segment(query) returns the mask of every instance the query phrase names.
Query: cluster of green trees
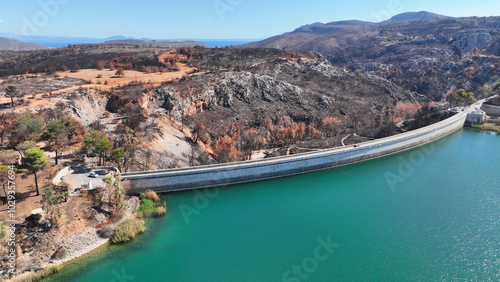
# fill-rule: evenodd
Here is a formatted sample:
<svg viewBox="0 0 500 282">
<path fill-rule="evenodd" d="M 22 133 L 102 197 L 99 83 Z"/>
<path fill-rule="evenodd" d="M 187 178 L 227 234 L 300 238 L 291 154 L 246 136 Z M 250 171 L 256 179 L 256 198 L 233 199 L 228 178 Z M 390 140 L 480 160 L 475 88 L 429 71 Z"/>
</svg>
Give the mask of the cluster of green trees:
<svg viewBox="0 0 500 282">
<path fill-rule="evenodd" d="M 99 165 L 102 165 L 102 160 L 106 157 L 108 152 L 110 151 L 112 147 L 112 143 L 111 142 L 108 138 L 106 132 L 99 130 L 90 133 L 89 135 L 85 136 L 84 142 L 87 148 L 87 150 L 89 150 L 93 152 L 99 156 Z"/>
<path fill-rule="evenodd" d="M 33 173 L 35 178 L 35 184 L 37 195 L 37 196 L 40 194 L 39 191 L 37 176 L 37 172 L 41 170 L 49 161 L 47 156 L 44 151 L 38 148 L 34 147 L 27 150 L 21 160 L 22 165 L 25 167 Z"/>
<path fill-rule="evenodd" d="M 36 147 L 37 142 L 41 141 L 45 142 L 45 150 L 55 152 L 55 164 L 58 164 L 61 153 L 69 148 L 81 149 L 84 144 L 88 152 L 93 152 L 99 156 L 99 164 L 103 164 L 104 160 L 110 160 L 117 164 L 120 171 L 123 166 L 128 167 L 130 161 L 133 157 L 138 146 L 138 140 L 131 129 L 125 127 L 120 133 L 121 138 L 115 142 L 118 148 L 113 150 L 113 143 L 103 130 L 94 130 L 89 134 L 82 124 L 71 116 L 65 115 L 55 113 L 55 111 L 46 111 L 44 115 L 36 115 L 29 113 L 24 115 L 14 114 L 0 114 L 0 119 L 4 120 L 0 125 L 0 145 L 6 145 L 7 149 L 0 152 L 0 170 L 0 174 L 8 173 L 8 165 L 17 165 L 20 156 L 22 165 L 17 168 L 34 173 L 37 196 L 40 195 L 37 173 L 44 168 L 49 161 L 45 151 Z M 4 188 L 5 184 L 1 183 Z M 5 144 L 5 140 L 9 141 Z"/>
<path fill-rule="evenodd" d="M 88 151 L 95 153 L 99 158 L 99 165 L 103 164 L 104 160 L 108 159 L 117 164 L 120 171 L 122 170 L 122 166 L 123 162 L 127 163 L 131 156 L 130 152 L 135 150 L 136 146 L 136 140 L 131 132 L 129 132 L 122 136 L 121 142 L 117 142 L 123 144 L 131 150 L 126 151 L 122 146 L 113 150 L 113 145 L 110 139 L 108 138 L 107 133 L 101 130 L 97 130 L 92 132 L 84 138 L 84 142 Z"/>
<path fill-rule="evenodd" d="M 47 156 L 44 151 L 36 147 L 37 141 L 45 141 L 47 145 L 48 150 L 55 152 L 55 164 L 58 164 L 59 156 L 61 152 L 71 146 L 81 146 L 82 140 L 89 150 L 93 151 L 100 156 L 101 163 L 111 150 L 112 144 L 108 138 L 106 133 L 102 131 L 95 131 L 85 136 L 86 130 L 77 120 L 70 116 L 64 115 L 57 119 L 51 120 L 47 122 L 41 117 L 30 114 L 26 114 L 5 123 L 2 133 L 7 132 L 9 134 L 2 134 L 2 142 L 3 144 L 4 135 L 8 135 L 10 150 L 2 151 L 0 155 L 0 162 L 6 165 L 11 165 L 17 163 L 16 155 L 20 154 L 22 167 L 32 172 L 35 177 L 35 185 L 38 196 L 40 194 L 38 185 L 37 172 L 41 170 L 49 161 Z M 120 163 L 125 156 L 123 148 L 119 148 L 111 152 L 111 160 Z"/>
<path fill-rule="evenodd" d="M 18 156 L 21 155 L 21 169 L 25 169 L 30 171 L 34 174 L 36 191 L 38 196 L 40 194 L 38 184 L 37 173 L 50 161 L 44 151 L 36 147 L 37 141 L 45 141 L 48 148 L 56 152 L 55 162 L 57 165 L 60 151 L 69 146 L 80 143 L 85 130 L 80 123 L 70 116 L 62 116 L 57 119 L 49 120 L 51 119 L 44 120 L 42 117 L 31 114 L 27 114 L 19 117 L 14 115 L 7 117 L 0 129 L 1 141 L 3 145 L 4 137 L 8 137 L 9 141 L 8 146 L 9 149 L 1 152 L 0 156 L 0 161 L 5 165 L 13 165 L 17 163 Z"/>
<path fill-rule="evenodd" d="M 481 92 L 482 96 L 486 98 L 498 93 L 499 91 L 500 93 L 500 82 L 499 82 L 494 85 L 496 86 L 485 85 L 478 90 Z"/>
<path fill-rule="evenodd" d="M 474 93 L 470 92 L 467 92 L 463 89 L 454 89 L 448 94 L 447 99 L 452 105 L 459 105 L 464 104 L 462 105 L 474 103 L 476 101 Z"/>
</svg>

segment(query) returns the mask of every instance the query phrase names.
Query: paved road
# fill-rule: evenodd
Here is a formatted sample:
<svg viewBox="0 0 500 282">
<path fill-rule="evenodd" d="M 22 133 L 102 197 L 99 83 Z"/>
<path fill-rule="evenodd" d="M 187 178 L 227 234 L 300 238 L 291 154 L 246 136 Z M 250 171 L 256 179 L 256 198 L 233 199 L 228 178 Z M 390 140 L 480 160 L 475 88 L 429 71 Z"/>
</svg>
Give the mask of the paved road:
<svg viewBox="0 0 500 282">
<path fill-rule="evenodd" d="M 468 113 L 470 113 L 476 110 L 476 109 L 480 109 L 487 99 L 483 99 L 481 100 L 480 100 L 476 102 L 470 106 L 469 107 L 465 107 L 465 111 Z"/>
<path fill-rule="evenodd" d="M 103 187 L 104 185 L 102 178 L 110 175 L 111 171 L 107 169 L 103 169 L 93 170 L 89 167 L 81 163 L 71 163 L 71 173 L 65 176 L 63 180 L 70 184 L 70 188 L 69 191 L 72 192 L 77 188 L 81 188 L 82 181 L 88 180 L 92 181 L 93 187 Z M 89 176 L 91 171 L 97 172 L 98 177 L 94 178 Z"/>
</svg>

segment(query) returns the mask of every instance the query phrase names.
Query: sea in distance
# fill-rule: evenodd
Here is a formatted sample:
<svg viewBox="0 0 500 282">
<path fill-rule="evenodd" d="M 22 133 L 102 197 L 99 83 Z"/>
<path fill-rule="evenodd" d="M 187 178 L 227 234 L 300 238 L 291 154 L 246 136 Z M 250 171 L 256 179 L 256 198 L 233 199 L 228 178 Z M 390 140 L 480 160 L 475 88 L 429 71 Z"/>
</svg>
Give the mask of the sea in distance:
<svg viewBox="0 0 500 282">
<path fill-rule="evenodd" d="M 97 44 L 102 42 L 102 39 L 93 39 L 89 38 L 87 39 L 83 39 L 61 38 L 42 38 L 28 39 L 25 41 L 38 44 L 48 47 L 55 48 L 60 48 L 68 46 L 70 44 Z M 217 47 L 220 48 L 230 46 L 234 46 L 256 41 L 251 39 L 194 39 L 195 41 L 199 41 L 204 43 L 213 48 Z"/>
</svg>

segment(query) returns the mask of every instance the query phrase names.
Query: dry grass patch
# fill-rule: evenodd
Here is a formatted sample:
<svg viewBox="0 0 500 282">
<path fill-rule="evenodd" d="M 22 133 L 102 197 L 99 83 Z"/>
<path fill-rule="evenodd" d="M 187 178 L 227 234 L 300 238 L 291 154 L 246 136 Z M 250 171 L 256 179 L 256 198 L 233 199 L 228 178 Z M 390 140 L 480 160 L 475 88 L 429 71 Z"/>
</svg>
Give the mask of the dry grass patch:
<svg viewBox="0 0 500 282">
<path fill-rule="evenodd" d="M 500 126 L 498 126 L 491 124 L 475 124 L 471 126 L 474 128 L 479 129 L 481 129 L 480 130 L 493 132 L 500 133 Z"/>
<path fill-rule="evenodd" d="M 109 90 L 121 85 L 126 85 L 135 82 L 141 82 L 151 84 L 152 87 L 159 86 L 164 82 L 173 81 L 180 79 L 185 75 L 195 72 L 196 68 L 189 67 L 185 64 L 179 62 L 178 64 L 179 71 L 175 72 L 153 73 L 149 73 L 133 70 L 125 70 L 123 75 L 118 76 L 115 70 L 82 69 L 77 72 L 57 72 L 56 74 L 62 77 L 66 76 L 72 78 L 81 79 L 90 82 L 97 77 L 105 82 L 102 84 L 93 83 L 85 85 L 81 85 L 82 88 L 93 88 L 97 87 L 104 90 Z M 170 52 L 159 56 L 159 60 L 166 60 L 164 59 L 176 55 Z M 63 91 L 63 89 L 58 91 Z"/>
<path fill-rule="evenodd" d="M 146 198 L 152 200 L 154 202 L 159 202 L 160 200 L 160 198 L 157 193 L 151 190 L 147 190 L 145 193 Z"/>
<path fill-rule="evenodd" d="M 112 243 L 116 244 L 125 243 L 131 241 L 146 230 L 144 221 L 139 219 L 129 219 L 125 220 L 117 225 L 111 238 Z"/>
</svg>

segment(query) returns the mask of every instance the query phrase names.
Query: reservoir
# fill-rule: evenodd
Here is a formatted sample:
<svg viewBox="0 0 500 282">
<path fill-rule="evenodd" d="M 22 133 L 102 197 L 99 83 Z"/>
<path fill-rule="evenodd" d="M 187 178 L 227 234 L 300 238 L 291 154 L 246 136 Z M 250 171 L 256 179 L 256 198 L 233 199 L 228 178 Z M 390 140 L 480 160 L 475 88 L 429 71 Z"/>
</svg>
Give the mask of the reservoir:
<svg viewBox="0 0 500 282">
<path fill-rule="evenodd" d="M 49 278 L 50 281 L 430 281 L 500 281 L 500 135 L 465 129 L 425 146 L 387 157 L 345 167 L 297 176 L 219 188 L 174 193 L 164 196 L 168 203 L 167 215 L 161 218 L 147 220 L 148 231 L 128 245 L 105 247 L 90 255 L 65 266 L 61 272 Z"/>
</svg>

